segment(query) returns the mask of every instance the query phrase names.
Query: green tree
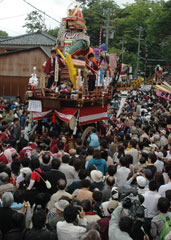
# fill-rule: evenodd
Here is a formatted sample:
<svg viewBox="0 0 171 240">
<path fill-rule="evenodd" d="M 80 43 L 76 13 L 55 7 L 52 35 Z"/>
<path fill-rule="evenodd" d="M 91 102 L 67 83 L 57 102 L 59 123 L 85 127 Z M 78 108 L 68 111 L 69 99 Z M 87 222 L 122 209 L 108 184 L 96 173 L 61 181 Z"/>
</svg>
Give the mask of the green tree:
<svg viewBox="0 0 171 240">
<path fill-rule="evenodd" d="M 47 30 L 46 26 L 44 22 L 43 16 L 37 11 L 32 11 L 31 13 L 27 14 L 27 17 L 25 19 L 26 22 L 24 26 L 23 24 L 23 27 L 27 28 L 27 33 L 31 33 L 35 32 L 39 30 L 41 31 L 45 31 Z"/>
<path fill-rule="evenodd" d="M 8 36 L 8 33 L 4 31 L 0 30 L 0 36 Z"/>
<path fill-rule="evenodd" d="M 55 37 L 57 37 L 57 36 L 59 29 L 60 28 L 56 28 L 54 29 L 50 29 L 46 32 L 49 34 Z"/>
</svg>

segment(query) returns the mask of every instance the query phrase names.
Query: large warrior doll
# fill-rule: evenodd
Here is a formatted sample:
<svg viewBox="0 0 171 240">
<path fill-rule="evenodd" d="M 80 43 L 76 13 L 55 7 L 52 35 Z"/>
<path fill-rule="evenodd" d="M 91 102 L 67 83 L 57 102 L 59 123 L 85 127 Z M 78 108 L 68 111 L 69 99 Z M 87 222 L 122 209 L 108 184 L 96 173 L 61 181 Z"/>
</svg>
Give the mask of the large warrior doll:
<svg viewBox="0 0 171 240">
<path fill-rule="evenodd" d="M 57 41 L 57 48 L 58 48 L 63 51 L 64 57 L 66 53 L 69 53 L 72 57 L 82 59 L 84 59 L 84 56 L 88 53 L 90 44 L 89 36 L 88 36 L 86 31 L 87 29 L 85 23 L 86 23 L 83 17 L 82 11 L 78 8 L 80 7 L 78 5 L 77 8 L 73 9 L 69 9 L 68 12 L 67 17 L 62 20 L 61 26 L 58 34 Z"/>
</svg>

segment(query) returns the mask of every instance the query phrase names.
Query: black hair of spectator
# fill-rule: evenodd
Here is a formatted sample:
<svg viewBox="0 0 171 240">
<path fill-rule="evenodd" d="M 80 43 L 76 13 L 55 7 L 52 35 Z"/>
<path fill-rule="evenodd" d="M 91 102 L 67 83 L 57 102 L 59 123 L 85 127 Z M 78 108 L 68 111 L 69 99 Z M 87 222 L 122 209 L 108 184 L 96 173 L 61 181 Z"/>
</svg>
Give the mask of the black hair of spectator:
<svg viewBox="0 0 171 240">
<path fill-rule="evenodd" d="M 64 148 L 64 143 L 60 141 L 60 142 L 57 143 L 58 149 L 59 150 L 63 150 Z"/>
<path fill-rule="evenodd" d="M 108 172 L 109 176 L 114 176 L 114 175 L 117 171 L 117 165 L 109 165 L 108 168 Z"/>
<path fill-rule="evenodd" d="M 165 165 L 164 169 L 167 174 L 171 169 L 171 163 L 165 163 Z"/>
<path fill-rule="evenodd" d="M 46 220 L 46 214 L 45 210 L 41 209 L 42 210 L 38 210 L 33 213 L 32 221 L 33 225 L 34 228 L 39 230 L 41 229 L 45 226 Z"/>
<path fill-rule="evenodd" d="M 79 173 L 78 174 L 79 179 L 82 180 L 86 178 L 87 177 L 87 173 L 86 169 L 80 169 Z"/>
<path fill-rule="evenodd" d="M 166 191 L 165 194 L 166 198 L 169 199 L 170 203 L 171 201 L 171 189 L 170 189 Z"/>
<path fill-rule="evenodd" d="M 81 203 L 82 206 L 84 211 L 87 212 L 91 211 L 91 203 L 89 199 L 84 199 Z"/>
<path fill-rule="evenodd" d="M 127 163 L 127 167 L 129 167 L 130 164 L 133 164 L 133 159 L 132 155 L 127 154 L 126 156 L 125 154 L 125 158 Z"/>
<path fill-rule="evenodd" d="M 157 185 L 157 192 L 160 186 L 165 184 L 163 174 L 160 172 L 156 172 L 154 176 L 155 181 L 156 179 Z"/>
<path fill-rule="evenodd" d="M 72 223 L 76 220 L 77 216 L 77 212 L 76 208 L 73 207 L 75 206 L 70 205 L 68 206 L 64 209 L 63 216 L 64 214 L 64 219 L 65 219 L 67 223 Z"/>
<path fill-rule="evenodd" d="M 11 218 L 12 222 L 12 225 L 13 229 L 17 229 L 21 231 L 23 231 L 25 228 L 25 218 L 23 214 L 18 212 L 14 212 L 16 213 L 13 213 Z"/>
<path fill-rule="evenodd" d="M 32 171 L 40 167 L 40 163 L 38 158 L 36 157 L 35 157 L 31 159 L 30 162 L 30 167 Z"/>
<path fill-rule="evenodd" d="M 38 209 L 37 208 L 37 206 L 41 206 L 41 210 L 42 209 L 46 210 L 46 206 L 48 202 L 50 199 L 49 195 L 45 193 L 41 192 L 43 193 L 38 193 L 35 198 L 34 203 L 35 201 L 35 205 L 36 205 L 34 210 Z"/>
<path fill-rule="evenodd" d="M 11 164 L 11 169 L 13 173 L 17 176 L 19 175 L 19 174 L 21 163 L 18 159 L 17 159 L 13 160 L 13 162 Z"/>
<path fill-rule="evenodd" d="M 96 149 L 95 151 L 94 149 L 93 157 L 96 159 L 101 159 L 101 151 Z"/>
<path fill-rule="evenodd" d="M 170 179 L 171 181 L 171 170 L 169 170 L 168 175 L 168 176 Z"/>
<path fill-rule="evenodd" d="M 150 191 L 156 191 L 157 189 L 157 184 L 156 180 L 151 180 L 149 183 L 149 187 Z"/>
<path fill-rule="evenodd" d="M 94 191 L 92 195 L 93 198 L 95 202 L 101 203 L 100 202 L 102 201 L 103 193 L 100 191 Z"/>
<path fill-rule="evenodd" d="M 65 154 L 66 155 L 62 156 L 62 162 L 65 163 L 69 163 L 70 157 L 69 159 L 69 155 Z"/>
<path fill-rule="evenodd" d="M 146 159 L 143 157 L 141 157 L 139 161 L 141 164 L 145 164 L 146 163 Z"/>
<path fill-rule="evenodd" d="M 151 161 L 153 163 L 155 163 L 156 162 L 157 158 L 155 153 L 150 153 L 149 152 L 148 157 Z"/>
<path fill-rule="evenodd" d="M 92 131 L 92 133 L 96 133 L 96 128 L 93 128 Z"/>
<path fill-rule="evenodd" d="M 14 202 L 19 203 L 23 203 L 24 199 L 24 191 L 20 189 L 17 189 L 14 193 Z"/>
<path fill-rule="evenodd" d="M 25 158 L 25 157 L 21 159 L 21 163 L 23 167 L 29 167 L 30 161 L 30 159 L 29 158 Z"/>
<path fill-rule="evenodd" d="M 148 153 L 144 152 L 141 153 L 142 157 L 144 157 L 147 162 L 148 158 Z"/>
<path fill-rule="evenodd" d="M 63 179 L 59 179 L 57 182 L 58 191 L 59 190 L 64 190 L 65 189 L 67 184 L 66 180 Z"/>
<path fill-rule="evenodd" d="M 106 182 L 111 188 L 115 183 L 115 178 L 111 176 L 109 176 L 106 178 Z"/>
<path fill-rule="evenodd" d="M 49 153 L 45 153 L 44 155 L 43 153 L 42 159 L 43 163 L 48 164 L 50 161 L 50 154 Z"/>
<path fill-rule="evenodd" d="M 128 164 L 126 158 L 125 157 L 121 157 L 119 160 L 120 164 L 123 166 L 127 167 Z"/>
<path fill-rule="evenodd" d="M 0 173 L 3 172 L 6 165 L 0 162 Z"/>
<path fill-rule="evenodd" d="M 130 141 L 130 145 L 134 148 L 136 148 L 137 142 L 137 141 L 133 139 L 131 140 Z"/>
<path fill-rule="evenodd" d="M 59 168 L 61 164 L 60 160 L 57 158 L 53 158 L 51 163 L 52 169 L 59 169 Z"/>
<path fill-rule="evenodd" d="M 82 144 L 82 139 L 80 138 L 76 138 L 75 143 L 78 145 L 76 146 L 81 146 Z"/>
<path fill-rule="evenodd" d="M 119 226 L 120 230 L 128 233 L 129 235 L 131 232 L 132 227 L 133 223 L 133 220 L 127 216 L 123 217 L 121 217 L 119 221 Z"/>
<path fill-rule="evenodd" d="M 87 150 L 87 154 L 89 155 L 93 155 L 94 151 L 94 148 L 90 146 L 89 146 Z"/>
<path fill-rule="evenodd" d="M 90 188 L 91 184 L 91 182 L 87 179 L 85 179 L 81 181 L 81 187 L 84 188 Z"/>
<path fill-rule="evenodd" d="M 158 210 L 162 213 L 167 213 L 167 211 L 168 211 L 170 207 L 170 203 L 169 199 L 165 198 L 166 197 L 162 197 L 160 198 L 159 198 L 157 206 Z"/>
</svg>

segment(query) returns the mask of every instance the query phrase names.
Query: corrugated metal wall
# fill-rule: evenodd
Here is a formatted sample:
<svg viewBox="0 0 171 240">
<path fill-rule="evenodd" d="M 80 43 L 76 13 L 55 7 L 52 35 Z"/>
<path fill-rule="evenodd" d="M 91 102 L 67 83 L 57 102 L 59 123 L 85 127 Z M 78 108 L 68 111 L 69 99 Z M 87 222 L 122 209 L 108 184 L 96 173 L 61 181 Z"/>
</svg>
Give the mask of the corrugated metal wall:
<svg viewBox="0 0 171 240">
<path fill-rule="evenodd" d="M 28 82 L 29 79 L 26 77 L 18 77 L 4 76 L 0 76 L 0 96 L 19 96 L 24 100 Z"/>
<path fill-rule="evenodd" d="M 12 53 L 5 55 L 0 56 L 0 96 L 21 96 L 22 100 L 24 100 L 28 82 L 30 77 L 33 70 L 33 66 L 36 66 L 37 70 L 36 72 L 38 77 L 40 76 L 40 75 L 43 71 L 42 64 L 46 61 L 48 57 L 45 54 L 41 49 L 32 49 L 34 50 L 20 52 L 16 53 Z"/>
</svg>

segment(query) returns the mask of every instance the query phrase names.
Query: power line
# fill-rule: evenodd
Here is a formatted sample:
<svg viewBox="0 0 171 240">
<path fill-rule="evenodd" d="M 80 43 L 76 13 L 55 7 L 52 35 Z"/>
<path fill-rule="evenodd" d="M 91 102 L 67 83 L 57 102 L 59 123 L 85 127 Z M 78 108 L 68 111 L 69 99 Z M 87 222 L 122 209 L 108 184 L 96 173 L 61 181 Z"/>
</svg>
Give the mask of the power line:
<svg viewBox="0 0 171 240">
<path fill-rule="evenodd" d="M 5 20 L 9 19 L 16 18 L 23 16 L 27 15 L 26 14 L 22 14 L 22 15 L 13 16 L 4 18 L 0 18 L 0 20 Z"/>
<path fill-rule="evenodd" d="M 25 0 L 23 0 L 23 1 L 32 7 L 45 15 L 55 21 L 59 23 L 62 23 L 60 22 L 54 18 L 50 16 L 41 10 L 29 3 Z"/>
</svg>

